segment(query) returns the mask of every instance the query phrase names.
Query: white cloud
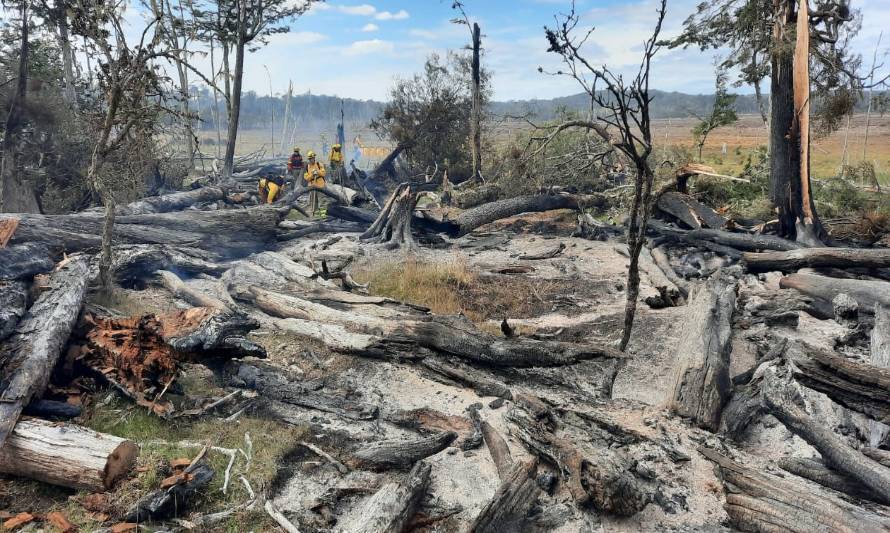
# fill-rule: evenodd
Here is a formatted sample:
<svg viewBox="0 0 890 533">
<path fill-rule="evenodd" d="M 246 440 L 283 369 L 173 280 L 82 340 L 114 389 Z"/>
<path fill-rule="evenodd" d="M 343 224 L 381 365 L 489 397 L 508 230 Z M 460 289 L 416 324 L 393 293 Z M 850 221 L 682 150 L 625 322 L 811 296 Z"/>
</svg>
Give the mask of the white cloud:
<svg viewBox="0 0 890 533">
<path fill-rule="evenodd" d="M 329 38 L 326 35 L 318 32 L 304 31 L 299 31 L 297 32 L 291 32 L 274 34 L 270 38 L 270 43 L 274 44 L 293 45 L 306 45 L 319 43 Z"/>
<path fill-rule="evenodd" d="M 364 32 L 374 32 L 379 30 L 379 26 L 373 23 L 369 23 L 362 27 L 361 31 Z"/>
<path fill-rule="evenodd" d="M 388 11 L 384 11 L 380 12 L 375 15 L 375 19 L 380 20 L 401 20 L 408 19 L 410 15 L 406 10 L 402 9 L 395 13 L 392 13 Z"/>
<path fill-rule="evenodd" d="M 369 4 L 363 4 L 355 6 L 337 6 L 338 11 L 342 13 L 350 15 L 367 16 L 373 16 L 377 11 L 375 7 Z"/>
<path fill-rule="evenodd" d="M 344 55 L 351 56 L 356 56 L 372 54 L 391 54 L 394 50 L 394 44 L 391 42 L 378 39 L 372 39 L 370 40 L 363 40 L 354 42 L 343 50 Z"/>
</svg>

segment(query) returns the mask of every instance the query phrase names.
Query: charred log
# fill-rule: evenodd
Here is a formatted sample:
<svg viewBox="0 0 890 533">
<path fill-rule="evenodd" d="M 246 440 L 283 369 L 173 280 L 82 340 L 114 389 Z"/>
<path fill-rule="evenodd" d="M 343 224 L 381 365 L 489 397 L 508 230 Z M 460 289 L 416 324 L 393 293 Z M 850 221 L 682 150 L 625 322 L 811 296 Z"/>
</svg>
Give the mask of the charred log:
<svg viewBox="0 0 890 533">
<path fill-rule="evenodd" d="M 802 293 L 829 303 L 840 294 L 847 294 L 857 301 L 861 310 L 867 313 L 872 313 L 877 305 L 890 306 L 890 284 L 882 281 L 869 281 L 832 278 L 810 274 L 792 274 L 780 280 L 780 287 L 794 289 Z"/>
<path fill-rule="evenodd" d="M 0 388 L 0 449 L 14 427 L 23 408 L 33 399 L 41 396 L 47 385 L 52 371 L 66 343 L 79 314 L 86 292 L 89 275 L 89 262 L 85 256 L 76 256 L 60 264 L 49 280 L 50 289 L 41 294 L 17 326 L 14 333 L 0 354 Z"/>
<path fill-rule="evenodd" d="M 649 229 L 659 234 L 679 239 L 694 244 L 699 241 L 705 241 L 743 251 L 771 250 L 787 251 L 799 249 L 803 246 L 795 242 L 773 236 L 760 234 L 735 233 L 716 229 L 708 229 L 682 230 L 651 219 L 648 224 Z"/>
<path fill-rule="evenodd" d="M 430 437 L 414 440 L 397 440 L 381 441 L 364 444 L 354 455 L 349 464 L 355 468 L 364 468 L 377 470 L 400 469 L 406 469 L 411 467 L 417 462 L 440 452 L 450 445 L 457 437 L 457 433 L 449 431 Z"/>
<path fill-rule="evenodd" d="M 152 214 L 150 213 L 165 213 L 184 210 L 196 204 L 225 200 L 226 194 L 222 188 L 216 187 L 202 187 L 193 190 L 146 198 L 118 208 L 117 216 Z"/>
<path fill-rule="evenodd" d="M 142 287 L 157 270 L 167 270 L 194 276 L 198 274 L 219 275 L 229 268 L 212 261 L 211 255 L 194 249 L 159 245 L 134 245 L 132 246 L 115 246 L 114 251 L 112 268 L 116 282 L 125 287 Z"/>
<path fill-rule="evenodd" d="M 14 246 L 0 247 L 0 280 L 27 280 L 38 274 L 49 272 L 55 264 L 48 249 L 44 245 L 37 243 L 27 243 Z"/>
<path fill-rule="evenodd" d="M 340 530 L 345 532 L 364 533 L 400 533 L 408 529 L 408 525 L 416 513 L 429 487 L 431 466 L 423 461 L 419 461 L 414 466 L 403 481 L 384 484 L 374 495 L 362 504 L 358 516 L 360 523 L 344 524 Z"/>
<path fill-rule="evenodd" d="M 498 533 L 504 531 L 524 531 L 528 526 L 530 510 L 540 491 L 535 481 L 535 475 L 537 468 L 537 461 L 532 460 L 512 466 L 495 493 L 476 518 L 470 528 L 473 532 Z"/>
<path fill-rule="evenodd" d="M 29 303 L 28 286 L 25 282 L 17 281 L 0 282 L 0 341 L 4 340 L 13 334 L 17 325 L 21 319 L 26 313 Z"/>
<path fill-rule="evenodd" d="M 663 194 L 657 200 L 658 209 L 674 217 L 693 229 L 709 228 L 716 229 L 723 229 L 727 223 L 727 219 L 688 195 L 683 193 L 670 191 Z"/>
<path fill-rule="evenodd" d="M 875 494 L 869 489 L 826 467 L 822 461 L 816 459 L 782 458 L 778 463 L 783 470 L 812 481 L 830 489 L 859 498 L 875 501 L 886 505 L 888 502 Z"/>
<path fill-rule="evenodd" d="M 890 268 L 890 250 L 878 249 L 825 248 L 807 248 L 782 252 L 747 253 L 743 254 L 743 260 L 749 271 L 756 272 L 779 271 L 793 271 L 803 268 L 832 267 L 848 269 L 853 268 Z"/>
</svg>

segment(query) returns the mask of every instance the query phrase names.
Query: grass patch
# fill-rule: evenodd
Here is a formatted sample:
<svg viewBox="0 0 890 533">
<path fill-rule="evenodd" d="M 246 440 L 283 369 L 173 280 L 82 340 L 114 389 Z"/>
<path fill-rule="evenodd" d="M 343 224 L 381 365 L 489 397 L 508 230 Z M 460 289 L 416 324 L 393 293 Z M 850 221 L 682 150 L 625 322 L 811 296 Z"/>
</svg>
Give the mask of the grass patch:
<svg viewBox="0 0 890 533">
<path fill-rule="evenodd" d="M 109 493 L 109 501 L 116 516 L 150 491 L 157 489 L 162 479 L 170 474 L 169 461 L 179 458 L 193 458 L 201 449 L 175 445 L 183 441 L 248 451 L 244 436 L 249 433 L 253 446 L 249 468 L 243 455 L 237 452 L 226 495 L 222 491 L 225 470 L 230 460 L 226 454 L 210 451 L 207 459 L 214 472 L 213 480 L 203 493 L 199 494 L 185 514 L 202 514 L 222 511 L 246 502 L 250 498 L 239 477 L 243 474 L 257 494 L 262 494 L 275 477 L 280 461 L 294 446 L 296 442 L 305 438 L 308 428 L 299 428 L 260 418 L 245 415 L 235 422 L 225 422 L 211 417 L 191 423 L 163 420 L 128 402 L 113 397 L 110 401 L 98 403 L 79 423 L 95 430 L 131 439 L 141 446 L 136 472 Z M 61 511 L 82 531 L 91 531 L 103 527 L 93 515 L 82 507 L 80 502 L 86 494 L 27 480 L 3 479 L 0 483 L 0 507 L 17 512 L 34 510 L 43 513 L 55 510 Z M 223 522 L 214 525 L 209 531 L 272 531 L 276 526 L 260 506 L 253 510 L 236 513 Z"/>
</svg>

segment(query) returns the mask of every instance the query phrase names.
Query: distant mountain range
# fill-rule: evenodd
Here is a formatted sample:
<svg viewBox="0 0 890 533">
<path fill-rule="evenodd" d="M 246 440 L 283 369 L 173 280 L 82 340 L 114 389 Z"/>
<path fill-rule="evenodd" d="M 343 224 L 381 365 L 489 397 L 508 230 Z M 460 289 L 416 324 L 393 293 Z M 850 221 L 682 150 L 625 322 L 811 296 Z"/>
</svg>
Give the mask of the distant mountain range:
<svg viewBox="0 0 890 533">
<path fill-rule="evenodd" d="M 342 99 L 332 96 L 306 94 L 294 95 L 287 106 L 283 96 L 270 97 L 247 92 L 242 97 L 240 126 L 245 129 L 269 128 L 270 114 L 274 112 L 276 123 L 283 127 L 283 118 L 287 107 L 290 124 L 300 124 L 300 128 L 321 129 L 327 130 L 340 121 L 341 105 L 347 124 L 364 126 L 379 114 L 385 103 L 370 100 Z M 590 101 L 585 93 L 574 95 L 544 100 L 530 100 L 495 102 L 490 103 L 490 111 L 496 115 L 517 116 L 531 114 L 538 122 L 555 118 L 562 110 L 586 112 Z M 651 116 L 655 119 L 682 118 L 705 115 L 710 111 L 713 101 L 713 95 L 703 94 L 696 95 L 652 90 Z M 206 129 L 215 129 L 212 94 L 205 91 L 197 95 L 199 113 Z M 740 114 L 759 114 L 755 95 L 738 95 L 735 104 L 736 111 Z M 225 124 L 224 104 L 220 103 L 221 123 Z M 859 102 L 864 113 L 864 102 Z"/>
</svg>

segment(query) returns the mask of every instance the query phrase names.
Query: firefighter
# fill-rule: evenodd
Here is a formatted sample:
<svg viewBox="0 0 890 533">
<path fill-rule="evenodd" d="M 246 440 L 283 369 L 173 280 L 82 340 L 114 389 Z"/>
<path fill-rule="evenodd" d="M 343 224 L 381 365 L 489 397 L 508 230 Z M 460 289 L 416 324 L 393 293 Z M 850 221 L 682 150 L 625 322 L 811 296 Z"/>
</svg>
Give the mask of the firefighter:
<svg viewBox="0 0 890 533">
<path fill-rule="evenodd" d="M 311 189 L 309 199 L 310 216 L 314 217 L 320 206 L 320 197 L 321 193 L 317 190 L 325 187 L 325 179 L 326 171 L 324 165 L 316 161 L 316 155 L 312 150 L 307 153 L 308 162 L 304 176 L 307 186 Z"/>
<path fill-rule="evenodd" d="M 285 178 L 270 171 L 267 176 L 259 180 L 258 189 L 261 204 L 272 204 L 275 200 L 284 184 Z"/>
<path fill-rule="evenodd" d="M 293 152 L 288 161 L 287 166 L 288 172 L 294 179 L 295 186 L 298 180 L 298 179 L 302 177 L 304 165 L 303 156 L 301 155 L 299 147 L 294 147 Z"/>
<path fill-rule="evenodd" d="M 329 157 L 329 163 L 332 171 L 336 172 L 343 167 L 344 160 L 344 156 L 342 152 L 342 145 L 338 143 L 333 145 Z"/>
</svg>

